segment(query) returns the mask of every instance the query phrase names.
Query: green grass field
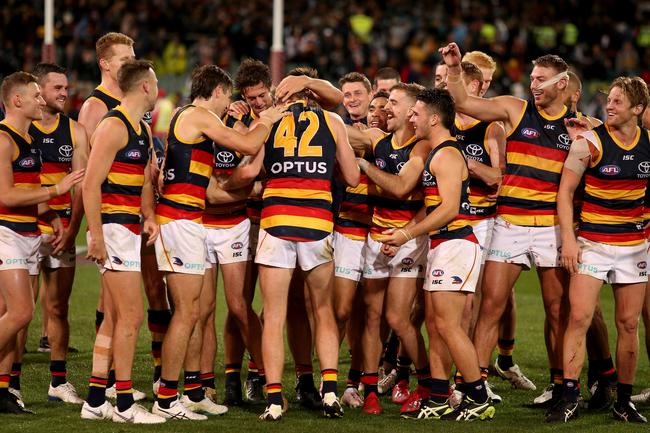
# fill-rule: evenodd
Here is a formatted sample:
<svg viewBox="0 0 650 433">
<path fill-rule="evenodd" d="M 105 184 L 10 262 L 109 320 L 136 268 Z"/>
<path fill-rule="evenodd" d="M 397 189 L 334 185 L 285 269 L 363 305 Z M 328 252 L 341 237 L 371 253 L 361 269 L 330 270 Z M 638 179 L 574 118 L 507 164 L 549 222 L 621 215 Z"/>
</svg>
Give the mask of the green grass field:
<svg viewBox="0 0 650 433">
<path fill-rule="evenodd" d="M 591 414 L 584 412 L 577 421 L 568 425 L 544 425 L 542 411 L 525 408 L 547 383 L 548 373 L 543 337 L 543 311 L 537 280 L 532 272 L 524 273 L 517 286 L 517 299 L 519 311 L 515 358 L 524 371 L 538 386 L 538 391 L 530 392 L 512 390 L 508 383 L 493 378 L 491 382 L 495 391 L 504 398 L 504 403 L 498 406 L 495 419 L 489 422 L 460 423 L 433 421 L 416 421 L 399 419 L 398 407 L 383 399 L 385 411 L 382 416 L 368 416 L 357 410 L 347 410 L 342 420 L 326 420 L 293 404 L 281 423 L 263 423 L 256 418 L 263 411 L 263 405 L 247 406 L 232 409 L 225 416 L 202 422 L 171 422 L 155 427 L 120 425 L 108 421 L 96 422 L 82 421 L 79 417 L 80 407 L 47 401 L 47 390 L 49 379 L 49 355 L 36 352 L 40 330 L 40 310 L 32 323 L 23 366 L 22 390 L 28 407 L 36 412 L 37 416 L 0 416 L 0 432 L 59 432 L 92 431 L 100 432 L 143 431 L 188 432 L 207 431 L 250 432 L 259 431 L 306 432 L 313 431 L 336 432 L 413 432 L 437 430 L 466 433 L 475 431 L 506 432 L 567 431 L 574 430 L 600 432 L 650 430 L 640 425 L 628 426 L 613 421 L 610 413 Z M 98 274 L 94 266 L 81 265 L 78 270 L 71 303 L 71 345 L 79 349 L 79 353 L 70 355 L 68 365 L 69 379 L 84 398 L 87 391 L 87 381 L 90 373 L 94 332 L 94 314 L 98 291 Z M 149 353 L 149 335 L 145 325 L 141 331 L 133 376 L 135 386 L 151 395 L 152 362 Z M 650 384 L 650 367 L 642 344 L 635 391 Z M 613 314 L 611 289 L 605 288 L 602 295 L 603 311 L 610 325 L 610 340 L 614 341 L 612 321 Z M 292 360 L 288 359 L 284 381 L 290 402 L 295 396 L 291 389 L 294 384 Z M 342 358 L 339 385 L 342 392 L 348 367 L 347 347 L 341 350 Z M 223 378 L 222 354 L 220 350 L 216 367 L 219 391 L 222 396 Z M 219 335 L 224 315 L 224 302 L 221 292 L 218 305 Z M 650 414 L 650 408 L 645 408 L 646 414 Z M 145 403 L 149 408 L 152 402 Z"/>
</svg>

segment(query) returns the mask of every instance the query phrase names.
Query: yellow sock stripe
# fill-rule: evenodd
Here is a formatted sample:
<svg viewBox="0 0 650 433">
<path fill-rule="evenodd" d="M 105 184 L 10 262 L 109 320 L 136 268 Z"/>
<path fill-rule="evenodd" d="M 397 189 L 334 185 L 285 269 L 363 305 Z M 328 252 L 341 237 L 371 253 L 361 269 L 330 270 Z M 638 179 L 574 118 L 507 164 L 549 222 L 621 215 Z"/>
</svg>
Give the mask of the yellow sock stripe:
<svg viewBox="0 0 650 433">
<path fill-rule="evenodd" d="M 337 381 L 337 373 L 326 373 L 322 374 L 322 380 L 325 381 Z"/>
</svg>

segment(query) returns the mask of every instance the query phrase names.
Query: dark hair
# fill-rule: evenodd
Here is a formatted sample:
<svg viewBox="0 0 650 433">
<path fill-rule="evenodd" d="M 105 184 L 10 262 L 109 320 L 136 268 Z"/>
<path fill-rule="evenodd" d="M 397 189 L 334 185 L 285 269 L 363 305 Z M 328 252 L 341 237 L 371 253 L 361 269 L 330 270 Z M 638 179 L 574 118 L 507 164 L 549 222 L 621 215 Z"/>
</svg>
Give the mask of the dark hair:
<svg viewBox="0 0 650 433">
<path fill-rule="evenodd" d="M 50 73 L 63 74 L 67 74 L 67 69 L 59 65 L 52 63 L 39 63 L 33 68 L 32 74 L 37 77 L 38 80 L 42 82 L 45 77 Z"/>
<path fill-rule="evenodd" d="M 413 83 L 398 83 L 392 86 L 390 90 L 391 92 L 395 90 L 400 90 L 406 93 L 410 97 L 415 101 L 417 97 L 421 91 L 425 90 L 425 87 L 419 84 Z"/>
<path fill-rule="evenodd" d="M 32 74 L 23 71 L 19 71 L 13 73 L 6 77 L 5 77 L 0 86 L 0 92 L 2 96 L 2 100 L 6 108 L 9 104 L 8 103 L 12 92 L 18 87 L 26 86 L 31 83 L 38 83 L 37 78 Z"/>
<path fill-rule="evenodd" d="M 300 66 L 302 67 L 296 67 L 290 70 L 287 75 L 290 76 L 307 76 L 311 78 L 318 78 L 318 73 L 316 69 L 310 67 L 304 66 Z"/>
<path fill-rule="evenodd" d="M 235 87 L 242 93 L 246 88 L 258 85 L 261 82 L 266 87 L 270 89 L 272 84 L 270 69 L 264 62 L 248 58 L 241 62 L 237 73 L 235 77 Z"/>
<path fill-rule="evenodd" d="M 382 97 L 388 99 L 390 94 L 385 91 L 381 90 L 381 91 L 376 92 L 372 97 L 371 101 L 377 98 Z"/>
<path fill-rule="evenodd" d="M 233 83 L 231 77 L 222 69 L 215 65 L 203 65 L 194 69 L 191 76 L 191 85 L 190 98 L 193 102 L 196 98 L 208 99 L 210 98 L 215 88 L 221 86 L 224 91 L 232 91 Z"/>
<path fill-rule="evenodd" d="M 390 67 L 385 67 L 378 70 L 375 76 L 374 81 L 375 85 L 379 80 L 396 79 L 398 83 L 401 82 L 401 77 L 397 70 Z"/>
<path fill-rule="evenodd" d="M 536 59 L 532 62 L 534 66 L 546 67 L 554 69 L 557 73 L 566 72 L 570 69 L 568 65 L 561 57 L 551 54 L 547 54 Z"/>
<path fill-rule="evenodd" d="M 153 63 L 148 60 L 128 60 L 119 69 L 117 76 L 118 85 L 121 91 L 125 94 L 132 90 L 146 75 L 149 70 L 153 68 Z"/>
<path fill-rule="evenodd" d="M 483 84 L 483 75 L 479 67 L 472 63 L 466 61 L 462 61 L 460 66 L 462 71 L 463 78 L 467 84 L 468 84 L 475 80 L 479 80 L 479 85 L 482 86 Z"/>
<path fill-rule="evenodd" d="M 342 88 L 344 84 L 348 83 L 357 82 L 361 82 L 366 89 L 370 94 L 372 88 L 371 84 L 367 77 L 363 74 L 356 72 L 350 72 L 339 79 L 339 86 Z"/>
<path fill-rule="evenodd" d="M 417 101 L 421 101 L 430 110 L 434 113 L 440 116 L 443 126 L 448 129 L 452 129 L 455 118 L 455 103 L 449 91 L 445 89 L 434 88 L 422 90 L 417 96 Z"/>
</svg>

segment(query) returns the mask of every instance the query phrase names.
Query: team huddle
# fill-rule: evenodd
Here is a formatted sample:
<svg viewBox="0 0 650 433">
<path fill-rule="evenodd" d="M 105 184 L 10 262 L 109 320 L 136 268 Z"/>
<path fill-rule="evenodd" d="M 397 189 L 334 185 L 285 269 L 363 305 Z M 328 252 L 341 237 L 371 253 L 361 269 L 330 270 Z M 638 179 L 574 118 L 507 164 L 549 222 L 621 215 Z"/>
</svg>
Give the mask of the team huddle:
<svg viewBox="0 0 650 433">
<path fill-rule="evenodd" d="M 520 389 L 537 389 L 514 361 L 516 307 L 513 288 L 522 270 L 537 269 L 546 316 L 544 328 L 551 380 L 532 404 L 545 409 L 546 422 L 566 422 L 577 417 L 582 407 L 580 376 L 588 352 L 588 410 L 609 410 L 618 421 L 647 423 L 633 403 L 650 401 L 650 390 L 632 396 L 639 346 L 637 337 L 639 317 L 650 323 L 650 296 L 645 296 L 648 279 L 646 186 L 650 175 L 650 132 L 642 126 L 649 99 L 647 84 L 640 78 L 619 77 L 610 84 L 605 123 L 577 112 L 582 83 L 559 56 L 547 54 L 533 61 L 529 101 L 510 96 L 485 97 L 497 65 L 490 56 L 476 50 L 462 56 L 455 42 L 442 48 L 432 88 L 401 82 L 399 74 L 390 68 L 379 69 L 373 85 L 362 73 L 343 75 L 337 88 L 309 68 L 295 68 L 274 88 L 268 66 L 256 60 L 243 61 L 234 79 L 214 64 L 197 67 L 192 73 L 189 103 L 173 112 L 165 141 L 153 136 L 149 123 L 158 95 L 158 82 L 151 62 L 135 59 L 131 37 L 111 32 L 97 41 L 96 50 L 102 81 L 83 104 L 77 122 L 63 114 L 68 86 L 65 68 L 46 62 L 4 78 L 1 89 L 5 115 L 0 131 L 0 413 L 27 413 L 20 390 L 21 359 L 40 275 L 51 355 L 48 399 L 81 405 L 82 419 L 147 424 L 178 420 L 206 420 L 246 401 L 267 401 L 260 420 L 280 420 L 289 405 L 283 393 L 285 326 L 296 373 L 296 396 L 302 406 L 320 410 L 326 418 L 342 418 L 345 405 L 377 416 L 383 411 L 379 396 L 387 393 L 404 418 L 464 421 L 492 419 L 502 399 L 489 387 L 488 374 L 498 375 Z M 68 305 L 76 263 L 75 239 L 86 215 L 87 258 L 96 263 L 102 278 L 96 314 L 96 333 L 87 398 L 83 401 L 65 375 L 69 336 Z M 132 372 L 136 345 L 145 310 L 139 288 L 143 283 L 148 303 L 147 318 L 154 364 L 152 410 L 138 404 L 147 394 L 132 387 Z M 217 404 L 215 311 L 217 275 L 220 269 L 228 311 L 224 329 L 225 391 Z M 615 367 L 599 302 L 600 287 L 606 282 L 614 288 L 617 343 Z M 338 390 L 339 349 L 346 338 L 352 358 L 344 392 Z M 264 304 L 259 316 L 251 306 L 258 281 Z M 321 373 L 320 390 L 314 382 L 312 359 L 315 350 Z M 241 369 L 248 351 L 248 373 L 242 385 Z M 417 388 L 409 389 L 412 368 L 417 376 Z M 235 87 L 243 100 L 230 102 Z M 342 117 L 334 112 L 341 103 L 347 113 Z"/>
</svg>

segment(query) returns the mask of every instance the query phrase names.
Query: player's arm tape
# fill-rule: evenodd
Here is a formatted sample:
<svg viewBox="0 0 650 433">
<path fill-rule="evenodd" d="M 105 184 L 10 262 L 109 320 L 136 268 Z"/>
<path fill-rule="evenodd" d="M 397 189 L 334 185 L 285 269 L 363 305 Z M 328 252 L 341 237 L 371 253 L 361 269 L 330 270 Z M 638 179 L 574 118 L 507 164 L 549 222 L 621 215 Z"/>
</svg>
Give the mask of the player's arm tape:
<svg viewBox="0 0 650 433">
<path fill-rule="evenodd" d="M 564 167 L 571 170 L 581 177 L 586 170 L 587 166 L 585 163 L 585 159 L 588 161 L 591 157 L 591 153 L 588 142 L 584 137 L 580 137 L 571 144 L 570 150 L 564 163 Z"/>
</svg>

